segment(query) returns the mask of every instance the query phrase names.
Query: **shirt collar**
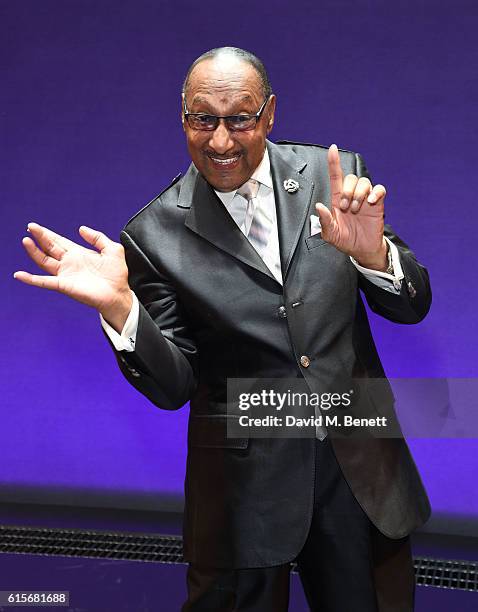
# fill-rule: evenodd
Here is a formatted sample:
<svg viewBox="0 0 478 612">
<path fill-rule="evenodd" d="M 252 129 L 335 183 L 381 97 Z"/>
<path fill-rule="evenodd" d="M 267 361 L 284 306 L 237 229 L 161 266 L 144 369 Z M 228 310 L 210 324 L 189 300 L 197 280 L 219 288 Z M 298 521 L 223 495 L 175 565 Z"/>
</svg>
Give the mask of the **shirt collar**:
<svg viewBox="0 0 478 612">
<path fill-rule="evenodd" d="M 270 166 L 270 160 L 267 147 L 265 149 L 264 155 L 260 163 L 250 178 L 258 181 L 260 185 L 258 190 L 261 190 L 261 186 L 264 185 L 272 190 L 273 188 Z M 226 207 L 230 205 L 235 195 L 237 190 L 229 192 L 221 192 L 215 190 L 215 192 Z"/>
</svg>

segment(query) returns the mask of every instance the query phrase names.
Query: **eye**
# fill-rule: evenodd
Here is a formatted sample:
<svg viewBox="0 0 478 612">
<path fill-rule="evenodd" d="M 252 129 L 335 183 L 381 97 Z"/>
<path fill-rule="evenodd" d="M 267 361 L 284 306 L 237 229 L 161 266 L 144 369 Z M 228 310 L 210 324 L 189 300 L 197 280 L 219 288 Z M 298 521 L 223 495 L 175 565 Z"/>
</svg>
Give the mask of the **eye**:
<svg viewBox="0 0 478 612">
<path fill-rule="evenodd" d="M 230 120 L 234 123 L 238 125 L 240 125 L 249 121 L 250 121 L 251 116 L 246 114 L 242 115 L 234 115 L 230 117 Z"/>
<path fill-rule="evenodd" d="M 198 114 L 200 115 L 196 115 L 196 120 L 202 125 L 208 125 L 215 122 L 215 117 L 211 115 L 205 114 Z"/>
<path fill-rule="evenodd" d="M 217 125 L 217 119 L 215 116 L 207 114 L 188 114 L 186 117 L 189 125 L 194 129 L 199 130 L 214 130 Z"/>
<path fill-rule="evenodd" d="M 246 129 L 252 125 L 255 121 L 255 117 L 247 114 L 241 115 L 234 115 L 228 117 L 228 123 L 233 129 L 242 130 Z"/>
</svg>

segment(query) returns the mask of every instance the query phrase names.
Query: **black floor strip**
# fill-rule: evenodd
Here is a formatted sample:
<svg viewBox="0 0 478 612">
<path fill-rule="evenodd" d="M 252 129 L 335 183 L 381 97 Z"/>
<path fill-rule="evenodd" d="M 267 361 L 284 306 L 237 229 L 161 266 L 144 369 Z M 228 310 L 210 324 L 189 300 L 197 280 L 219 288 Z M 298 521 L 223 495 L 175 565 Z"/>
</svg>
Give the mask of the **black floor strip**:
<svg viewBox="0 0 478 612">
<path fill-rule="evenodd" d="M 417 585 L 440 587 L 438 588 L 457 589 L 472 591 L 478 591 L 478 563 L 472 563 L 468 561 L 435 559 L 422 557 L 415 557 L 414 562 L 416 579 Z"/>
<path fill-rule="evenodd" d="M 178 536 L 124 532 L 113 532 L 86 530 L 39 528 L 8 526 L 0 526 L 0 553 L 14 553 L 114 559 L 173 564 L 184 563 L 182 552 L 182 538 Z M 438 559 L 423 557 L 415 557 L 414 562 L 417 584 L 423 586 L 472 591 L 478 591 L 478 564 L 467 561 Z M 296 571 L 296 566 L 292 563 L 292 571 Z"/>
</svg>

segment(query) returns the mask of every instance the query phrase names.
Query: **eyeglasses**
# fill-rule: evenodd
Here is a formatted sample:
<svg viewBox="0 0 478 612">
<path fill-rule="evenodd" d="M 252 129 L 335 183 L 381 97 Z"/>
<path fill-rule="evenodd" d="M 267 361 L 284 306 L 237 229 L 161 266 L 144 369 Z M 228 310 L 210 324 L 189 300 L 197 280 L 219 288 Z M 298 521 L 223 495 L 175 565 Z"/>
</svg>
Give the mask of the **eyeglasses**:
<svg viewBox="0 0 478 612">
<path fill-rule="evenodd" d="M 184 100 L 184 115 L 189 127 L 195 130 L 212 131 L 216 130 L 219 124 L 220 119 L 224 119 L 227 128 L 231 131 L 245 131 L 254 129 L 266 105 L 270 98 L 270 95 L 263 103 L 256 114 L 244 114 L 225 116 L 219 116 L 201 113 L 191 113 L 187 111 L 185 99 Z"/>
</svg>

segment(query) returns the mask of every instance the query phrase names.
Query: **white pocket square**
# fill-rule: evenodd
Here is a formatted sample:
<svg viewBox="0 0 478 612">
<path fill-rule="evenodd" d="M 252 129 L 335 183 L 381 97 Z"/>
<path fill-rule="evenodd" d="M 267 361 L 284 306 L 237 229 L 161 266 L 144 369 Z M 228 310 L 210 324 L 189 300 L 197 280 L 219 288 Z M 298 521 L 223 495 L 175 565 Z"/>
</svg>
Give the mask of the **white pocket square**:
<svg viewBox="0 0 478 612">
<path fill-rule="evenodd" d="M 321 232 L 321 228 L 320 219 L 318 216 L 314 215 L 310 215 L 310 235 L 312 236 Z"/>
</svg>

